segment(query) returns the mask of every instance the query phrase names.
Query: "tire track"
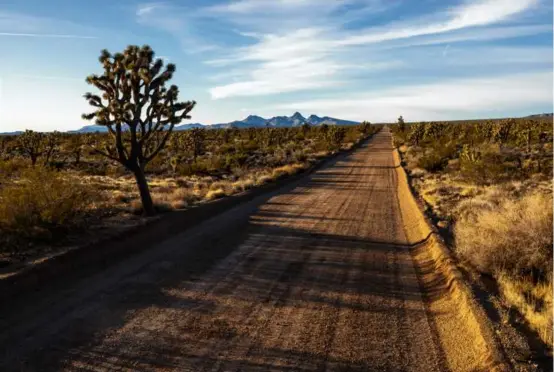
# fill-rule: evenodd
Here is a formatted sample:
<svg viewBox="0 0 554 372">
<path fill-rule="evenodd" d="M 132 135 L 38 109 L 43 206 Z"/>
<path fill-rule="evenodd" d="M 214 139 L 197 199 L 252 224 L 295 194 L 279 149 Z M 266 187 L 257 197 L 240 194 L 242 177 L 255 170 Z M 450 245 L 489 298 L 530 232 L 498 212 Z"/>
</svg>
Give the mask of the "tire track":
<svg viewBox="0 0 554 372">
<path fill-rule="evenodd" d="M 35 321 L 32 329 L 16 322 L 10 328 L 14 336 L 36 336 L 36 340 L 25 349 L 12 348 L 12 361 L 19 360 L 21 364 L 0 365 L 2 370 L 47 370 L 244 371 L 344 371 L 348 370 L 411 371 L 445 370 L 439 345 L 435 342 L 403 229 L 396 192 L 397 184 L 393 163 L 390 132 L 384 131 L 358 150 L 307 177 L 295 187 L 278 193 L 258 206 L 253 202 L 215 217 L 179 237 L 160 244 L 160 251 L 147 260 L 147 254 L 125 270 L 114 268 L 100 285 L 78 287 L 84 292 L 61 298 L 55 309 Z M 215 252 L 222 259 L 213 265 L 209 252 Z M 49 325 L 48 321 L 61 313 L 64 317 Z"/>
</svg>

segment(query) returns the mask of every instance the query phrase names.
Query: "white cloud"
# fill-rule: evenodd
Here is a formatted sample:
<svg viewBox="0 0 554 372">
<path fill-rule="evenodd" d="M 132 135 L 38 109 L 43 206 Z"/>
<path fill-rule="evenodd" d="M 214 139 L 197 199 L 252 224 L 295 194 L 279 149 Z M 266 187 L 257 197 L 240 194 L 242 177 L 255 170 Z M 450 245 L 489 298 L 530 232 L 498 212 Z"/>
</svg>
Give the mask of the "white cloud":
<svg viewBox="0 0 554 372">
<path fill-rule="evenodd" d="M 446 34 L 433 35 L 429 35 L 407 40 L 403 40 L 393 43 L 389 43 L 383 48 L 398 48 L 416 46 L 421 46 L 437 44 L 444 44 L 460 42 L 475 41 L 490 41 L 548 33 L 552 33 L 552 25 L 542 24 L 540 25 L 528 25 L 516 26 L 494 27 L 467 29 L 450 32 Z"/>
<path fill-rule="evenodd" d="M 321 79 L 309 79 L 299 76 L 292 78 L 286 78 L 280 79 L 276 77 L 272 79 L 254 80 L 233 83 L 211 89 L 210 93 L 213 99 L 220 99 L 235 96 L 253 96 L 278 93 L 284 93 L 305 90 L 324 88 L 339 85 L 340 81 L 328 81 Z"/>
<path fill-rule="evenodd" d="M 544 71 L 535 73 L 500 76 L 489 78 L 481 78 L 450 80 L 437 83 L 412 85 L 353 95 L 344 95 L 330 99 L 311 100 L 277 105 L 272 109 L 281 110 L 300 110 L 312 112 L 324 112 L 328 115 L 357 120 L 369 120 L 375 122 L 383 122 L 392 121 L 400 114 L 412 121 L 429 120 L 445 120 L 463 117 L 469 118 L 486 113 L 504 112 L 530 109 L 542 105 L 551 105 L 553 98 L 552 88 L 553 71 Z"/>
<path fill-rule="evenodd" d="M 327 87 L 334 84 L 333 75 L 342 67 L 330 58 L 325 58 L 329 52 L 322 44 L 318 42 L 317 36 L 323 30 L 313 29 L 302 29 L 283 36 L 271 35 L 265 35 L 260 42 L 250 47 L 240 49 L 236 57 L 225 60 L 215 61 L 219 64 L 224 64 L 240 62 L 258 62 L 257 66 L 249 70 L 243 81 L 231 83 L 213 88 L 210 91 L 212 98 L 217 99 L 235 96 L 244 96 L 276 93 Z"/>
<path fill-rule="evenodd" d="M 143 16 L 147 15 L 153 12 L 155 9 L 163 7 L 164 3 L 146 3 L 144 4 L 139 4 L 137 7 L 136 15 L 140 17 Z"/>
<path fill-rule="evenodd" d="M 439 34 L 471 27 L 482 26 L 488 25 L 504 21 L 515 15 L 531 8 L 537 4 L 539 0 L 482 0 L 469 3 L 453 9 L 446 13 L 449 17 L 445 20 L 431 23 L 426 22 L 412 25 L 395 25 L 383 30 L 372 31 L 372 29 L 365 30 L 358 35 L 353 36 L 337 41 L 337 45 L 361 45 L 428 35 Z"/>
<path fill-rule="evenodd" d="M 429 18 L 359 30 L 344 27 L 340 12 L 335 11 L 345 4 L 368 5 L 368 1 L 324 2 L 312 0 L 282 0 L 278 1 L 260 0 L 241 0 L 209 8 L 208 12 L 225 13 L 231 21 L 251 28 L 240 32 L 255 40 L 254 44 L 235 49 L 229 54 L 205 62 L 212 67 L 242 66 L 242 74 L 233 70 L 233 81 L 213 87 L 209 90 L 212 98 L 219 99 L 236 96 L 249 96 L 264 95 L 322 88 L 343 87 L 346 81 L 354 79 L 362 72 L 366 75 L 385 69 L 393 69 L 402 66 L 402 62 L 385 53 L 371 53 L 383 49 L 392 49 L 420 44 L 427 45 L 472 40 L 488 40 L 545 32 L 545 25 L 529 25 L 497 28 L 490 30 L 484 27 L 509 20 L 516 15 L 533 8 L 539 0 L 475 0 L 447 10 L 433 14 Z M 273 21 L 296 20 L 301 14 L 302 24 L 294 27 L 283 26 L 284 31 L 267 31 L 265 15 L 270 15 Z"/>
<path fill-rule="evenodd" d="M 206 9 L 209 11 L 223 13 L 249 14 L 253 13 L 277 11 L 282 12 L 286 10 L 293 9 L 297 10 L 303 8 L 312 7 L 316 5 L 327 7 L 329 6 L 334 7 L 338 6 L 341 2 L 322 2 L 319 0 L 240 0 L 227 3 L 215 5 Z"/>
</svg>

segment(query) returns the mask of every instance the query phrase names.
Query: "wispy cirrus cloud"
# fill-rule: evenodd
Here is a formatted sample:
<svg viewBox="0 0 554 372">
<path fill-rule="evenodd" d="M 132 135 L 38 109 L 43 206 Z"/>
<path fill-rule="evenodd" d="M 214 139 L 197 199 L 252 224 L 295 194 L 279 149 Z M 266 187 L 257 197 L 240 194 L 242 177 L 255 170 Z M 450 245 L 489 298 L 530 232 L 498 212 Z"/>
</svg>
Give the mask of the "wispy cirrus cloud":
<svg viewBox="0 0 554 372">
<path fill-rule="evenodd" d="M 356 79 L 361 69 L 352 69 L 351 65 L 362 66 L 364 76 L 387 69 L 394 69 L 404 65 L 393 54 L 375 53 L 379 49 L 403 48 L 412 46 L 451 43 L 473 40 L 491 40 L 547 32 L 547 25 L 520 25 L 499 27 L 495 25 L 509 21 L 518 15 L 534 9 L 539 0 L 479 0 L 467 1 L 458 6 L 406 21 L 365 28 L 351 28 L 344 25 L 344 17 L 348 12 L 346 5 L 363 8 L 368 6 L 368 1 L 322 2 L 312 0 L 292 1 L 241 0 L 218 5 L 204 10 L 224 15 L 239 27 L 247 28 L 242 34 L 256 40 L 253 44 L 232 49 L 228 54 L 206 61 L 207 65 L 225 68 L 243 66 L 244 74 L 238 82 L 236 72 L 231 83 L 211 87 L 210 93 L 215 100 L 236 96 L 252 96 L 344 86 L 348 80 Z M 278 21 L 284 18 L 284 31 L 267 31 L 266 16 Z M 307 21 L 305 14 L 311 15 Z M 377 8 L 377 1 L 372 4 Z M 297 19 L 303 20 L 296 24 Z"/>
<path fill-rule="evenodd" d="M 242 80 L 210 89 L 211 98 L 220 99 L 235 96 L 252 96 L 318 89 L 341 86 L 345 84 L 344 78 L 361 70 L 377 72 L 383 70 L 397 68 L 402 65 L 400 61 L 393 61 L 379 62 L 378 60 L 370 61 L 353 57 L 346 59 L 333 58 L 333 50 L 329 49 L 318 37 L 325 30 L 315 29 L 301 29 L 283 36 L 265 35 L 259 42 L 252 46 L 239 49 L 238 54 L 234 59 L 207 61 L 215 65 L 224 65 L 240 63 L 251 63 L 254 67 L 248 67 L 243 71 Z M 237 78 L 237 71 L 235 71 L 235 81 Z"/>
<path fill-rule="evenodd" d="M 364 29 L 360 34 L 347 37 L 341 40 L 337 41 L 338 45 L 361 45 L 415 37 L 428 35 L 441 34 L 471 27 L 484 26 L 508 20 L 509 18 L 532 8 L 538 4 L 538 0 L 484 0 L 479 1 L 473 1 L 430 17 L 438 19 L 430 24 L 428 20 L 417 21 L 412 24 L 398 24 L 392 25 L 383 29 Z"/>
<path fill-rule="evenodd" d="M 405 40 L 405 39 L 387 43 L 383 48 L 396 48 L 421 46 L 462 42 L 481 41 L 491 41 L 515 38 L 548 33 L 552 33 L 552 25 L 544 24 L 539 24 L 535 25 L 520 25 L 497 27 L 488 27 L 484 29 L 480 28 L 469 29 L 465 29 L 449 32 L 445 34 L 422 35 L 421 37 Z"/>
<path fill-rule="evenodd" d="M 18 33 L 4 32 L 0 32 L 0 36 L 19 37 L 25 37 L 48 38 L 54 38 L 77 39 L 96 39 L 99 37 L 93 36 L 74 35 L 62 34 L 50 34 L 28 33 Z"/>
<path fill-rule="evenodd" d="M 98 37 L 94 35 L 91 29 L 69 21 L 36 16 L 32 15 L 5 11 L 0 10 L 0 36 L 9 37 L 47 38 L 76 39 L 97 39 Z"/>
<path fill-rule="evenodd" d="M 153 3 L 145 3 L 137 5 L 135 12 L 137 23 L 146 26 L 159 29 L 173 35 L 181 44 L 184 51 L 190 54 L 194 54 L 217 50 L 219 46 L 201 36 L 203 27 L 200 23 L 197 10 L 185 7 L 182 7 L 165 2 L 155 2 Z"/>
<path fill-rule="evenodd" d="M 140 17 L 150 14 L 157 9 L 164 7 L 167 4 L 164 2 L 156 2 L 152 3 L 148 3 L 140 4 L 137 7 L 136 11 L 136 15 Z"/>
</svg>

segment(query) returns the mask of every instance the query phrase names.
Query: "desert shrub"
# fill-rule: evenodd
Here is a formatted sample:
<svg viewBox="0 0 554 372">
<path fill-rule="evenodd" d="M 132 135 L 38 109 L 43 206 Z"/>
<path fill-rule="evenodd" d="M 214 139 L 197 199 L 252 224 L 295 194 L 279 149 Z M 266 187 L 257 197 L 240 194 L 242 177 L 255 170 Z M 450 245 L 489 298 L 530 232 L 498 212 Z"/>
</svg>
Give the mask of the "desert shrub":
<svg viewBox="0 0 554 372">
<path fill-rule="evenodd" d="M 220 146 L 219 146 L 217 150 L 218 153 L 223 155 L 228 154 L 232 154 L 236 152 L 236 148 L 234 144 L 224 144 Z"/>
<path fill-rule="evenodd" d="M 208 173 L 211 168 L 212 168 L 211 163 L 209 159 L 200 159 L 196 162 L 186 163 L 180 163 L 177 168 L 176 172 L 178 175 L 185 176 L 204 174 Z"/>
<path fill-rule="evenodd" d="M 437 153 L 432 151 L 419 158 L 418 163 L 417 161 L 417 166 L 424 169 L 429 172 L 438 172 L 444 169 L 448 163 L 448 159 L 444 158 Z"/>
<path fill-rule="evenodd" d="M 344 140 L 344 142 L 349 143 L 355 143 L 360 139 L 361 135 L 359 132 L 350 130 L 348 132 L 347 130 Z"/>
<path fill-rule="evenodd" d="M 105 161 L 98 161 L 96 162 L 81 162 L 81 164 L 80 169 L 84 172 L 89 175 L 100 176 L 105 176 L 111 172 L 109 172 L 110 164 Z"/>
<path fill-rule="evenodd" d="M 552 268 L 552 226 L 553 222 L 552 197 L 540 194 L 529 194 L 518 200 L 505 200 L 497 205 L 485 203 L 485 207 L 481 208 L 477 205 L 466 213 L 461 214 L 456 223 L 455 232 L 457 253 L 483 272 L 493 273 L 503 271 L 531 274 L 537 277 L 548 275 Z"/>
<path fill-rule="evenodd" d="M 18 158 L 15 158 L 7 160 L 0 160 L 0 183 L 3 178 L 9 178 L 15 175 L 28 167 L 28 163 L 23 160 L 24 159 Z"/>
<path fill-rule="evenodd" d="M 168 172 L 171 167 L 170 160 L 167 156 L 155 156 L 146 166 L 145 171 L 150 174 L 157 174 L 159 175 Z M 124 167 L 121 167 L 118 163 L 118 167 L 122 168 Z"/>
<path fill-rule="evenodd" d="M 439 172 L 445 169 L 448 164 L 449 160 L 456 156 L 457 149 L 455 145 L 451 143 L 443 145 L 439 143 L 434 143 L 417 161 L 417 167 L 424 169 L 430 172 Z"/>
<path fill-rule="evenodd" d="M 15 183 L 7 185 L 0 190 L 0 226 L 1 230 L 16 232 L 23 234 L 31 233 L 33 227 L 46 228 L 69 228 L 76 222 L 76 218 L 83 214 L 91 199 L 92 193 L 83 185 L 63 177 L 57 172 L 46 169 L 35 168 L 24 172 L 20 180 Z"/>
<path fill-rule="evenodd" d="M 129 171 L 120 165 L 108 164 L 104 173 L 107 176 L 111 177 L 116 178 L 124 176 L 129 173 Z"/>
<path fill-rule="evenodd" d="M 244 153 L 237 153 L 233 154 L 227 154 L 225 162 L 225 166 L 230 169 L 235 168 L 240 168 L 247 164 L 246 163 L 248 159 L 248 155 Z"/>
<path fill-rule="evenodd" d="M 241 150 L 245 152 L 251 152 L 255 151 L 259 149 L 259 143 L 254 140 L 249 140 L 251 141 L 243 142 L 241 145 Z"/>
<path fill-rule="evenodd" d="M 226 157 L 218 156 L 214 155 L 209 157 L 206 161 L 208 163 L 207 168 L 210 172 L 216 172 L 226 168 Z"/>
<path fill-rule="evenodd" d="M 483 184 L 499 182 L 506 180 L 512 176 L 514 176 L 507 173 L 509 167 L 504 162 L 504 158 L 500 154 L 492 152 L 486 152 L 478 159 L 474 160 L 460 159 L 460 174 L 469 181 L 479 184 Z"/>
<path fill-rule="evenodd" d="M 308 157 L 304 152 L 300 151 L 295 151 L 293 154 L 293 158 L 296 162 L 303 163 L 307 161 L 308 159 Z"/>
</svg>

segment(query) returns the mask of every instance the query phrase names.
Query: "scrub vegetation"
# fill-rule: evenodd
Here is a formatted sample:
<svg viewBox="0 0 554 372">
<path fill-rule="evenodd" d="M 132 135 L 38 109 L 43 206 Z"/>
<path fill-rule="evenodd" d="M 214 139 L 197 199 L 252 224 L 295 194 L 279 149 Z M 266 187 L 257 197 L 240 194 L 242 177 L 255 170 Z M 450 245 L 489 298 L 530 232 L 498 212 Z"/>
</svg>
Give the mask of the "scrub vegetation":
<svg viewBox="0 0 554 372">
<path fill-rule="evenodd" d="M 100 153 L 96 149 L 110 146 L 113 137 L 108 133 L 80 134 L 58 133 L 40 133 L 27 131 L 19 136 L 0 136 L 0 258 L 10 261 L 18 261 L 55 249 L 58 245 L 77 244 L 88 234 L 96 237 L 145 220 L 145 214 L 134 172 Z M 166 146 L 143 168 L 156 214 L 187 208 L 196 204 L 234 194 L 304 171 L 321 159 L 348 148 L 377 131 L 381 127 L 365 123 L 357 126 L 307 125 L 292 128 L 198 129 L 171 133 Z"/>
<path fill-rule="evenodd" d="M 146 217 L 234 194 L 301 172 L 323 157 L 347 148 L 378 131 L 380 127 L 365 122 L 359 125 L 345 126 L 322 124 L 315 126 L 305 123 L 295 127 L 282 127 L 209 129 L 197 128 L 185 131 L 174 131 L 174 126 L 191 117 L 196 101 L 179 101 L 179 87 L 169 84 L 177 67 L 155 58 L 153 50 L 147 45 L 141 47 L 130 45 L 121 53 L 101 52 L 99 59 L 103 73 L 88 76 L 86 81 L 101 93 L 85 93 L 84 98 L 93 108 L 92 112 L 83 114 L 83 119 L 92 120 L 106 129 L 97 133 L 77 134 L 55 132 L 41 133 L 27 130 L 18 136 L 0 136 L 0 262 L 4 265 L 23 260 L 69 245 L 108 235 L 120 228 L 139 223 Z"/>
<path fill-rule="evenodd" d="M 512 119 L 464 122 L 437 122 L 405 124 L 401 122 L 393 126 L 395 143 L 401 152 L 404 165 L 411 177 L 412 184 L 426 204 L 427 211 L 462 263 L 493 279 L 497 284 L 505 307 L 518 312 L 547 345 L 552 345 L 552 223 L 552 120 L 548 119 Z"/>
</svg>

